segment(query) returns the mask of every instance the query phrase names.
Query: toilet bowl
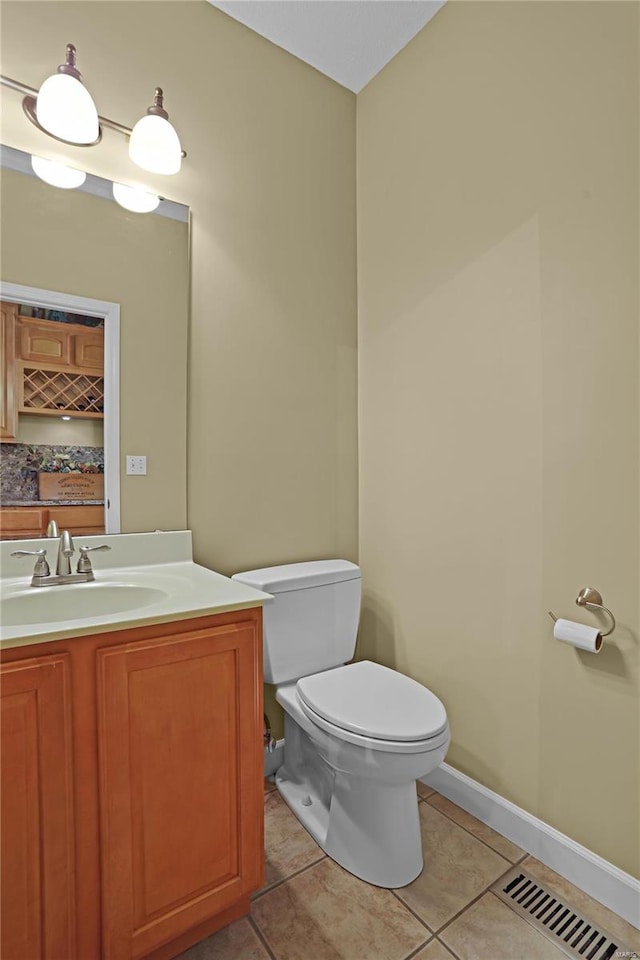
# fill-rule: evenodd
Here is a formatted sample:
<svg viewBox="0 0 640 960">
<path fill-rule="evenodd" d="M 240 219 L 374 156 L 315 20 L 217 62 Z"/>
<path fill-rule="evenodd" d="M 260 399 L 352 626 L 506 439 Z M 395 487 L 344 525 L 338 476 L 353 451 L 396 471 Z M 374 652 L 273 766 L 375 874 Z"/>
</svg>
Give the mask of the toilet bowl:
<svg viewBox="0 0 640 960">
<path fill-rule="evenodd" d="M 371 884 L 391 888 L 404 886 L 420 875 L 423 865 L 416 782 L 443 762 L 450 740 L 446 711 L 440 700 L 426 687 L 396 671 L 369 661 L 344 664 L 353 655 L 360 606 L 360 570 L 346 561 L 325 561 L 290 565 L 237 574 L 233 577 L 274 595 L 274 600 L 264 606 L 264 647 L 265 681 L 276 685 L 276 698 L 285 710 L 285 760 L 276 773 L 276 785 L 288 806 L 324 851 L 348 871 Z M 313 672 L 304 669 L 312 662 Z"/>
<path fill-rule="evenodd" d="M 405 721 L 403 734 L 416 733 L 416 739 L 392 739 L 378 735 L 385 731 L 384 719 L 394 720 L 385 727 L 397 735 L 400 720 L 408 715 L 397 706 L 397 693 L 407 693 L 406 677 L 366 660 L 331 670 L 304 680 L 323 680 L 327 686 L 336 681 L 345 696 L 343 713 L 336 700 L 332 719 L 313 710 L 304 696 L 304 681 L 278 686 L 275 696 L 285 710 L 285 761 L 276 774 L 277 787 L 294 813 L 329 856 L 362 880 L 384 887 L 402 887 L 416 878 L 424 868 L 415 781 L 437 767 L 445 757 L 450 738 L 445 710 L 435 696 L 416 682 L 415 701 L 422 700 L 435 715 L 430 737 L 424 735 L 426 724 L 411 730 Z M 375 690 L 386 687 L 384 701 L 378 702 L 376 722 L 370 722 Z M 372 697 L 363 705 L 357 697 L 368 690 Z M 354 731 L 354 720 L 359 721 L 362 733 Z M 348 699 L 351 685 L 353 699 Z M 374 679 L 379 682 L 366 687 Z"/>
</svg>

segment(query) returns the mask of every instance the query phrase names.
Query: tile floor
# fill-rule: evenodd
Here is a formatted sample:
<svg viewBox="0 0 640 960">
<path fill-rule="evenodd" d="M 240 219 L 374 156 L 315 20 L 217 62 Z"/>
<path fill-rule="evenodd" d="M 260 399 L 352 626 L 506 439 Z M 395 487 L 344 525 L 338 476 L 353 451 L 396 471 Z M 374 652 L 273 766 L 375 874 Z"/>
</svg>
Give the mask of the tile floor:
<svg viewBox="0 0 640 960">
<path fill-rule="evenodd" d="M 635 950 L 640 950 L 640 932 L 494 831 L 440 795 L 419 783 L 421 830 L 426 850 L 424 871 L 411 885 L 395 891 L 383 890 L 356 879 L 324 855 L 283 802 L 273 785 L 265 780 L 265 825 L 266 845 L 265 886 L 253 897 L 251 915 L 238 921 L 187 951 L 177 960 L 559 960 L 566 955 L 495 897 L 488 888 L 515 863 L 520 863 L 588 917 Z"/>
</svg>

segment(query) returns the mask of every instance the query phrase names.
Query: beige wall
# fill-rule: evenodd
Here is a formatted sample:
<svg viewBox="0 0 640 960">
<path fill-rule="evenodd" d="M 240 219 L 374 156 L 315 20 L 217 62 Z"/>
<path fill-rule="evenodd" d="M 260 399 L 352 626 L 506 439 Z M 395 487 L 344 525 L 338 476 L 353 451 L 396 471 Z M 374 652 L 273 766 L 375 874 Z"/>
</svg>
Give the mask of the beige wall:
<svg viewBox="0 0 640 960">
<path fill-rule="evenodd" d="M 80 68 L 101 112 L 131 126 L 149 105 L 155 85 L 164 86 L 167 107 L 189 155 L 180 174 L 168 179 L 146 174 L 128 161 L 125 139 L 107 129 L 101 144 L 89 150 L 58 145 L 25 122 L 18 94 L 2 92 L 2 141 L 22 149 L 59 157 L 99 175 L 152 188 L 191 207 L 192 213 L 188 401 L 188 526 L 193 530 L 196 560 L 225 573 L 267 564 L 334 556 L 357 560 L 355 96 L 204 2 L 9 2 L 2 3 L 3 72 L 36 87 L 60 61 L 67 41 L 76 43 Z M 182 343 L 177 349 L 157 346 L 157 353 L 172 361 L 178 380 L 162 379 L 163 397 L 181 402 Z M 167 455 L 185 438 L 182 424 L 169 427 L 152 410 L 145 409 L 140 421 L 167 438 Z M 146 499 L 139 498 L 128 511 L 130 529 L 147 523 Z M 135 434 L 131 453 L 143 452 L 147 434 Z M 178 492 L 173 508 L 180 513 L 183 498 Z M 140 385 L 159 384 L 151 373 Z"/>
<path fill-rule="evenodd" d="M 632 873 L 638 873 L 638 569 L 637 4 L 455 3 L 448 5 L 358 98 L 361 552 L 366 591 L 360 652 L 404 669 L 442 695 L 453 723 L 450 762 Z M 4 3 L 4 71 L 37 86 L 69 39 L 78 45 L 81 69 L 103 111 L 132 125 L 159 81 L 190 158 L 171 182 L 147 176 L 129 165 L 122 140 L 113 132 L 92 152 L 45 146 L 102 175 L 154 187 L 192 207 L 192 312 L 189 336 L 189 521 L 198 559 L 224 572 L 266 563 L 333 555 L 356 559 L 355 97 L 204 3 Z M 547 609 L 584 620 L 572 600 L 586 583 L 599 587 L 621 624 L 598 658 L 552 641 Z M 9 94 L 2 140 L 37 152 L 44 140 L 21 117 L 18 96 Z"/>
<path fill-rule="evenodd" d="M 638 798 L 639 766 L 638 351 L 638 3 L 472 3 L 454 2 L 448 5 L 358 97 L 358 222 L 360 393 L 360 559 L 364 572 L 365 604 L 360 652 L 400 668 L 438 692 L 447 707 L 453 733 L 448 762 L 633 874 L 639 873 Z M 555 641 L 547 611 L 586 622 L 596 622 L 573 604 L 578 591 L 583 585 L 597 586 L 618 618 L 618 630 L 597 658 Z"/>
<path fill-rule="evenodd" d="M 3 93 L 3 141 L 21 149 L 61 156 L 97 174 L 154 188 L 192 208 L 192 279 L 189 341 L 188 524 L 193 529 L 196 559 L 225 573 L 263 564 L 330 556 L 357 557 L 355 177 L 355 96 L 204 2 L 54 2 L 2 4 L 3 72 L 36 87 L 60 61 L 67 41 L 77 44 L 79 66 L 101 112 L 132 126 L 149 104 L 155 85 L 164 86 L 167 107 L 189 155 L 180 174 L 172 178 L 152 177 L 129 162 L 124 137 L 106 130 L 102 144 L 89 150 L 58 145 L 25 122 L 17 93 Z M 141 385 L 160 386 L 165 398 L 181 397 L 182 351 L 156 342 L 156 351 L 171 361 L 179 380 L 147 374 Z M 184 441 L 183 424 L 168 427 L 152 409 L 141 417 L 151 431 L 162 431 L 170 458 L 173 440 Z M 146 518 L 144 498 L 130 510 L 131 521 Z M 140 453 L 147 437 L 131 438 Z"/>
<path fill-rule="evenodd" d="M 10 282 L 120 303 L 121 453 L 121 531 L 132 532 L 156 529 L 184 529 L 186 522 L 186 373 L 189 282 L 187 224 L 157 216 L 142 216 L 126 212 L 114 202 L 80 192 L 55 189 L 30 176 L 3 169 L 0 188 L 2 207 L 2 280 Z M 125 476 L 125 454 L 147 455 L 147 477 Z M 20 439 L 28 443 L 23 426 L 22 416 Z M 27 436 L 33 436 L 34 427 L 27 427 Z"/>
</svg>

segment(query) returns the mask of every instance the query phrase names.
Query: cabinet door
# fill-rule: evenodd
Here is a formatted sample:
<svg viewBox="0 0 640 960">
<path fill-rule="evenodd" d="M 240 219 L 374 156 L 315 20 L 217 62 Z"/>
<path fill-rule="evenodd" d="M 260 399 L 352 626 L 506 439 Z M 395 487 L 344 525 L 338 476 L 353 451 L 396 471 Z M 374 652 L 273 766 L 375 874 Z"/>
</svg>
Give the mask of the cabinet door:
<svg viewBox="0 0 640 960">
<path fill-rule="evenodd" d="M 0 540 L 44 537 L 49 517 L 48 510 L 35 507 L 14 508 L 8 507 L 0 507 Z"/>
<path fill-rule="evenodd" d="M 170 637 L 98 650 L 99 739 L 101 814 L 103 846 L 103 960 L 126 960 L 143 956 L 225 910 L 259 886 L 262 879 L 262 836 L 261 648 L 258 618 L 254 618 Z"/>
<path fill-rule="evenodd" d="M 68 529 L 73 536 L 82 536 L 105 533 L 105 509 L 103 505 L 77 506 L 64 507 L 53 505 L 48 508 L 49 519 L 56 521 L 60 530 Z"/>
<path fill-rule="evenodd" d="M 17 308 L 15 304 L 2 302 L 0 312 L 0 373 L 1 377 L 0 390 L 0 439 L 8 441 L 15 440 L 17 429 L 17 409 L 15 397 L 15 329 Z"/>
<path fill-rule="evenodd" d="M 1 865 L 1 903 L 2 929 L 0 954 L 3 960 L 71 960 L 75 955 L 74 879 L 69 655 L 60 654 L 5 664 L 0 667 L 1 709 L 1 766 L 2 788 L 1 813 L 2 852 Z"/>
<path fill-rule="evenodd" d="M 20 355 L 23 360 L 69 365 L 71 361 L 71 338 L 69 330 L 61 323 L 50 321 L 21 318 L 19 322 L 20 334 Z"/>
<path fill-rule="evenodd" d="M 87 369 L 94 369 L 101 372 L 104 366 L 104 335 L 102 329 L 93 329 L 85 333 L 79 333 L 74 335 L 74 360 L 75 366 Z"/>
</svg>

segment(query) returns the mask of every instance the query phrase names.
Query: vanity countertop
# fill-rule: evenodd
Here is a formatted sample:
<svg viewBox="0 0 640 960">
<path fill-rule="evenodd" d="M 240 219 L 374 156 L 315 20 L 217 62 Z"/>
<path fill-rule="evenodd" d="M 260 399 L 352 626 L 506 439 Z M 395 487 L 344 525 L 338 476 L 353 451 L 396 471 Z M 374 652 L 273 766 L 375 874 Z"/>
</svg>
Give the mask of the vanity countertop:
<svg viewBox="0 0 640 960">
<path fill-rule="evenodd" d="M 0 543 L 0 599 L 2 604 L 0 636 L 0 645 L 5 648 L 187 619 L 258 606 L 271 599 L 270 595 L 212 571 L 193 562 L 190 531 L 81 537 L 83 545 L 92 546 L 107 542 L 112 551 L 92 554 L 95 582 L 35 588 L 29 586 L 33 567 L 33 557 L 9 557 L 13 549 L 48 549 L 51 555 L 52 539 Z"/>
</svg>

